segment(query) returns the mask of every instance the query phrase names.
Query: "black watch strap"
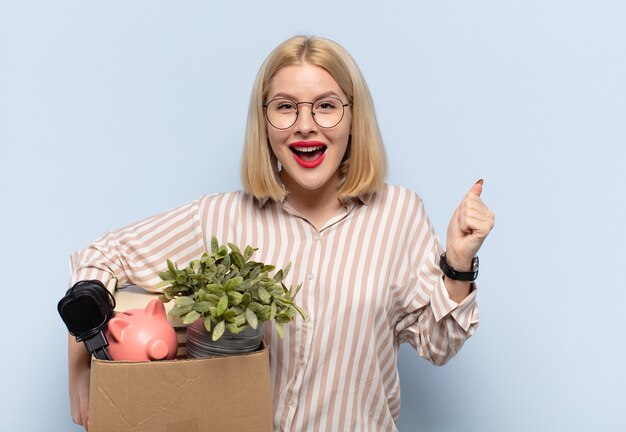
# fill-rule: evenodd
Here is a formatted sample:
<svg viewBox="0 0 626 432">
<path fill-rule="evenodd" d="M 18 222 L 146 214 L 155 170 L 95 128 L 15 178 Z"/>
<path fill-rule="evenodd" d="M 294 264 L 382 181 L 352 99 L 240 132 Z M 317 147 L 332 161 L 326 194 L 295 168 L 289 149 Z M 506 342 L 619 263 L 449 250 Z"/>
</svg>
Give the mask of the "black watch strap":
<svg viewBox="0 0 626 432">
<path fill-rule="evenodd" d="M 465 281 L 470 282 L 475 281 L 478 275 L 479 265 L 478 257 L 477 256 L 472 259 L 472 270 L 468 272 L 464 272 L 458 271 L 448 265 L 446 258 L 446 253 L 444 252 L 440 258 L 439 265 L 445 276 L 452 280 Z"/>
</svg>

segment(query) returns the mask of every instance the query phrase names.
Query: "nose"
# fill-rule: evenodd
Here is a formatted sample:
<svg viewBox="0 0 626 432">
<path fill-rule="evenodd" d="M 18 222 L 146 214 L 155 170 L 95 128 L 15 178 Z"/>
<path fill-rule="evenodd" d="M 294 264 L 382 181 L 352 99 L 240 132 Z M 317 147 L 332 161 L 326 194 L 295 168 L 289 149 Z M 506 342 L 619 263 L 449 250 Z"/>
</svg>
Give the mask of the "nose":
<svg viewBox="0 0 626 432">
<path fill-rule="evenodd" d="M 312 105 L 304 104 L 298 107 L 298 115 L 295 123 L 295 127 L 294 132 L 297 133 L 304 134 L 304 135 L 316 132 L 317 128 L 317 125 L 313 118 Z"/>
</svg>

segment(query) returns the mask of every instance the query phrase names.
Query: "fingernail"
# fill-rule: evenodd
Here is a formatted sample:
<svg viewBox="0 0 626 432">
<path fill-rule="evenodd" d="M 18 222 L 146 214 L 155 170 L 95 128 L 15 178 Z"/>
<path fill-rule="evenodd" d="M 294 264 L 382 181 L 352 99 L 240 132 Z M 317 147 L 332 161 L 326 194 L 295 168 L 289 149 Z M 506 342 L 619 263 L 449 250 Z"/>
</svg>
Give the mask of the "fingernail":
<svg viewBox="0 0 626 432">
<path fill-rule="evenodd" d="M 477 180 L 476 183 L 482 185 L 483 185 L 484 182 L 485 181 L 481 178 Z"/>
</svg>

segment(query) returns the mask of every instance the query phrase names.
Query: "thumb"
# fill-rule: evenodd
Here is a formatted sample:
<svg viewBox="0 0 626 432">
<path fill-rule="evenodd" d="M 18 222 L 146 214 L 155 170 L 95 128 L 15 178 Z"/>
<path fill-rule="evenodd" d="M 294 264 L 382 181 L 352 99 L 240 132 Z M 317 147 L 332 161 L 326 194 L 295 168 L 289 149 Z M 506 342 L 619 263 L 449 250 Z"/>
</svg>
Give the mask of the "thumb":
<svg viewBox="0 0 626 432">
<path fill-rule="evenodd" d="M 470 194 L 474 194 L 478 196 L 480 196 L 482 192 L 483 184 L 483 179 L 481 178 L 473 185 L 469 191 Z"/>
</svg>

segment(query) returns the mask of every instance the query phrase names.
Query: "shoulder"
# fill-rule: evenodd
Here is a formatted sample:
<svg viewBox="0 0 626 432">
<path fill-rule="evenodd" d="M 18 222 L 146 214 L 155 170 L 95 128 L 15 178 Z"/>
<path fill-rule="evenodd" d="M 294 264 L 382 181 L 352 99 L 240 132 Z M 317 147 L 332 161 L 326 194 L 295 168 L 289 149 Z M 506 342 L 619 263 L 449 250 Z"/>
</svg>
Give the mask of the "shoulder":
<svg viewBox="0 0 626 432">
<path fill-rule="evenodd" d="M 213 193 L 202 196 L 196 200 L 202 205 L 212 204 L 219 203 L 227 203 L 239 205 L 244 204 L 255 202 L 255 198 L 251 195 L 243 191 L 239 190 L 238 191 L 224 192 Z"/>
<path fill-rule="evenodd" d="M 203 196 L 198 201 L 198 207 L 201 213 L 226 214 L 233 216 L 243 211 L 250 212 L 269 207 L 263 205 L 265 201 L 260 201 L 251 194 L 244 191 L 240 191 L 214 193 Z"/>
<path fill-rule="evenodd" d="M 422 205 L 422 199 L 417 193 L 405 187 L 397 185 L 393 185 L 385 183 L 383 190 L 372 197 L 373 202 L 377 202 L 381 205 L 387 206 L 391 205 L 395 206 L 400 205 L 400 206 L 411 205 L 409 206 L 418 205 Z"/>
</svg>

